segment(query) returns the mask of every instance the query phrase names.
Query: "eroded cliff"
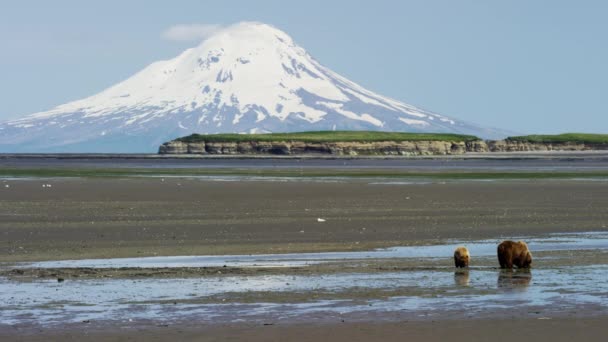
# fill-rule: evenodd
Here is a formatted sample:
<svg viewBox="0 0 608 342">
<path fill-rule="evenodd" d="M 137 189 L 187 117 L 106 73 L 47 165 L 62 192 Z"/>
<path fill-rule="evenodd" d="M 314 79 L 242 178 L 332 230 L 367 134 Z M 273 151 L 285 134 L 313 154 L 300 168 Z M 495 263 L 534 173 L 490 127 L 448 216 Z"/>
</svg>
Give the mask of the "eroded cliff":
<svg viewBox="0 0 608 342">
<path fill-rule="evenodd" d="M 540 143 L 513 141 L 508 140 L 456 142 L 446 141 L 410 141 L 346 142 L 319 142 L 281 141 L 270 142 L 260 141 L 234 142 L 186 142 L 175 140 L 162 144 L 159 149 L 159 154 L 200 154 L 223 155 L 303 155 L 314 154 L 347 155 L 355 156 L 360 155 L 452 155 L 463 154 L 469 152 L 516 152 L 608 150 L 608 144 L 560 143 Z"/>
<path fill-rule="evenodd" d="M 318 154 L 345 155 L 437 155 L 460 154 L 467 152 L 467 143 L 463 142 L 433 141 L 410 141 L 396 142 L 390 141 L 368 142 L 323 142 L 316 143 L 310 142 L 288 141 L 264 142 L 257 141 L 241 142 L 184 142 L 176 140 L 160 145 L 159 154 L 219 154 L 234 155 L 239 154 L 252 155 L 262 155 L 266 154 L 279 155 Z"/>
</svg>

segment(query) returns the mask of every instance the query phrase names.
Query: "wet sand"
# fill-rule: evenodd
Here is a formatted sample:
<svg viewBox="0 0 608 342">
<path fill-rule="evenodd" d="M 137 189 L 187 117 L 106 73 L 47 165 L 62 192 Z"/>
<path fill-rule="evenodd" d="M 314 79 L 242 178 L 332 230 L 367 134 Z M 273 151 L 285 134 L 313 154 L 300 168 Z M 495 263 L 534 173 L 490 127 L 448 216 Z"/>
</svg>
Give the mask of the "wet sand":
<svg viewBox="0 0 608 342">
<path fill-rule="evenodd" d="M 178 255 L 243 254 L 331 251 L 366 250 L 381 247 L 417 245 L 438 243 L 447 239 L 471 240 L 564 232 L 605 231 L 608 224 L 608 183 L 600 181 L 537 180 L 523 181 L 434 181 L 429 183 L 397 180 L 295 181 L 211 181 L 207 179 L 160 178 L 103 179 L 97 178 L 18 179 L 0 180 L 0 259 L 6 262 L 68 259 Z"/>
<path fill-rule="evenodd" d="M 484 239 L 499 240 L 516 236 L 539 237 L 562 232 L 606 232 L 608 223 L 608 182 L 591 180 L 421 181 L 386 179 L 247 180 L 154 177 L 115 179 L 92 178 L 0 179 L 0 257 L 6 270 L 21 262 L 76 259 L 159 256 L 285 253 L 370 250 L 378 247 L 436 245 L 456 239 L 472 242 Z M 315 310 L 308 319 L 290 318 L 266 321 L 262 319 L 284 317 L 268 315 L 240 322 L 214 323 L 196 315 L 166 322 L 161 319 L 115 322 L 79 321 L 52 326 L 27 324 L 0 327 L 0 339 L 49 340 L 232 340 L 404 340 L 509 340 L 519 338 L 561 341 L 580 337 L 603 341 L 608 314 L 605 304 L 608 291 L 602 287 L 579 290 L 566 288 L 538 306 L 517 304 L 561 280 L 549 277 L 556 270 L 575 280 L 584 279 L 585 268 L 608 265 L 605 250 L 566 254 L 554 251 L 535 252 L 536 261 L 531 278 L 524 277 L 524 286 L 533 290 L 522 297 L 517 294 L 499 310 L 490 309 L 462 317 L 457 310 L 460 306 L 449 301 L 450 295 L 475 298 L 523 285 L 518 278 L 501 277 L 493 257 L 479 255 L 470 280 L 481 287 L 459 287 L 470 281 L 453 273 L 448 259 L 426 259 L 422 266 L 414 260 L 372 260 L 362 263 L 315 265 L 306 268 L 270 269 L 213 267 L 202 269 L 110 269 L 111 278 L 205 280 L 232 277 L 277 277 L 285 284 L 281 277 L 339 276 L 351 274 L 356 283 L 365 284 L 362 273 L 381 278 L 402 277 L 403 285 L 392 292 L 370 288 L 338 292 L 318 290 L 316 300 L 354 299 L 356 305 L 387 298 L 390 309 L 399 306 L 389 301 L 394 296 L 416 296 L 430 298 L 441 314 L 420 316 L 420 312 L 394 313 L 363 311 L 344 316 Z M 178 301 L 178 307 L 198 306 L 228 301 L 238 313 L 253 309 L 246 305 L 264 302 L 295 304 L 310 302 L 305 290 L 290 293 L 255 291 L 230 293 Z M 95 270 L 46 269 L 47 275 L 33 273 L 0 275 L 55 283 L 52 288 L 84 281 L 107 278 L 108 274 Z M 421 292 L 418 283 L 409 287 L 404 282 L 416 279 L 440 279 Z M 568 300 L 572 293 L 586 293 L 600 302 Z M 57 284 L 56 277 L 66 277 L 66 283 Z M 58 308 L 69 303 L 55 303 Z"/>
<path fill-rule="evenodd" d="M 264 324 L 241 324 L 206 326 L 192 323 L 178 326 L 164 325 L 142 325 L 129 329 L 118 327 L 101 329 L 91 328 L 82 325 L 77 329 L 28 331 L 19 335 L 9 332 L 0 331 L 0 339 L 20 341 L 152 341 L 278 341 L 334 341 L 338 342 L 369 341 L 469 341 L 560 341 L 569 342 L 574 340 L 597 341 L 605 341 L 607 316 L 588 318 L 564 317 L 548 319 L 513 318 L 472 320 L 455 318 L 451 320 L 433 321 L 417 321 L 352 323 L 344 322 L 311 325 L 307 324 L 279 325 L 270 323 Z"/>
<path fill-rule="evenodd" d="M 534 254 L 534 268 L 530 270 L 501 270 L 496 268 L 495 242 L 489 240 L 467 244 L 475 258 L 471 268 L 455 271 L 449 254 L 453 250 L 455 241 L 445 245 L 401 247 L 365 252 L 319 253 L 263 255 L 135 258 L 127 259 L 102 259 L 21 263 L 9 270 L 0 272 L 0 301 L 6 304 L 0 314 L 0 328 L 7 323 L 22 329 L 32 326 L 50 327 L 85 322 L 90 326 L 114 324 L 132 326 L 150 321 L 173 325 L 195 320 L 202 324 L 228 324 L 233 322 L 291 324 L 304 322 L 318 324 L 342 320 L 350 322 L 420 320 L 445 320 L 464 315 L 469 319 L 505 318 L 513 316 L 535 318 L 568 316 L 587 317 L 602 314 L 608 302 L 608 284 L 604 283 L 608 263 L 608 234 L 603 233 L 559 234 L 526 240 Z"/>
</svg>

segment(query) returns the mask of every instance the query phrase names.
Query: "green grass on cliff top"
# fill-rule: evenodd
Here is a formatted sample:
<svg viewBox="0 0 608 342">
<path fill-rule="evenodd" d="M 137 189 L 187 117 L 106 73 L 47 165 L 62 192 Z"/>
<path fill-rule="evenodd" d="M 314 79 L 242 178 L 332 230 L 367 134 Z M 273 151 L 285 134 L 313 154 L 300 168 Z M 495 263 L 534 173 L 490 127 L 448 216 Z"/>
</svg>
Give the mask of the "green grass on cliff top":
<svg viewBox="0 0 608 342">
<path fill-rule="evenodd" d="M 598 134 L 576 133 L 564 133 L 566 134 L 552 135 L 534 135 L 520 136 L 510 137 L 506 140 L 525 142 L 540 143 L 574 143 L 597 144 L 608 144 L 608 134 Z"/>
<path fill-rule="evenodd" d="M 334 142 L 367 142 L 390 141 L 443 141 L 464 142 L 481 140 L 477 137 L 469 135 L 450 134 L 388 132 L 368 131 L 312 131 L 310 132 L 278 133 L 258 134 L 216 134 L 204 135 L 196 134 L 176 139 L 178 141 L 190 143 L 195 142 L 245 142 L 258 141 L 263 142 L 286 141 L 297 141 L 313 143 Z"/>
</svg>

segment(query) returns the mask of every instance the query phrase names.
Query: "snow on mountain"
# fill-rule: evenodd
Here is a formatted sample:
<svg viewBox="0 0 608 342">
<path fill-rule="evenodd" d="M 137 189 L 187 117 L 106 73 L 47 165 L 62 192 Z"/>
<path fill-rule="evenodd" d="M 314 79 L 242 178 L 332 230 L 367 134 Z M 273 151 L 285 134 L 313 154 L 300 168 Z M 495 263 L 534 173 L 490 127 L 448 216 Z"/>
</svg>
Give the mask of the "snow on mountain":
<svg viewBox="0 0 608 342">
<path fill-rule="evenodd" d="M 496 132 L 427 111 L 371 92 L 324 67 L 294 42 L 286 33 L 266 24 L 245 22 L 223 29 L 194 48 L 188 49 L 174 59 L 153 63 L 130 78 L 90 97 L 61 105 L 49 111 L 32 114 L 21 119 L 0 124 L 0 152 L 154 152 L 162 142 L 193 133 L 211 133 L 234 132 L 252 133 L 321 130 L 373 130 L 419 132 L 449 132 L 471 134 L 483 137 L 495 136 Z"/>
</svg>

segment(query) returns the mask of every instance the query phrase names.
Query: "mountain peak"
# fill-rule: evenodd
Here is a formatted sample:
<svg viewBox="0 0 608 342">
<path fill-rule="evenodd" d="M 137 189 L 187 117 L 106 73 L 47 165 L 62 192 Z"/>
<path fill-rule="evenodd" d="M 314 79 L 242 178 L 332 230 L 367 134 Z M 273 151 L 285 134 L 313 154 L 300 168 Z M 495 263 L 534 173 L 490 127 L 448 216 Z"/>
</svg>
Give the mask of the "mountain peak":
<svg viewBox="0 0 608 342">
<path fill-rule="evenodd" d="M 233 50 L 239 48 L 241 51 L 247 49 L 254 49 L 257 47 L 282 46 L 296 48 L 295 44 L 293 40 L 288 34 L 273 26 L 258 22 L 241 22 L 221 29 L 211 36 L 206 38 L 195 50 L 204 50 L 216 47 Z"/>
<path fill-rule="evenodd" d="M 260 22 L 252 21 L 243 21 L 220 29 L 214 36 L 225 35 L 231 35 L 235 37 L 256 38 L 258 39 L 262 37 L 278 37 L 282 39 L 291 39 L 288 34 L 272 25 Z"/>
<path fill-rule="evenodd" d="M 313 130 L 379 130 L 421 132 L 449 132 L 488 136 L 482 129 L 375 94 L 322 66 L 284 32 L 270 25 L 257 22 L 241 22 L 220 30 L 193 48 L 188 49 L 173 59 L 153 63 L 131 77 L 93 96 L 59 106 L 51 110 L 0 125 L 0 150 L 11 150 L 11 146 L 27 151 L 62 151 L 151 152 L 162 142 L 191 133 L 236 133 L 283 132 Z"/>
</svg>

